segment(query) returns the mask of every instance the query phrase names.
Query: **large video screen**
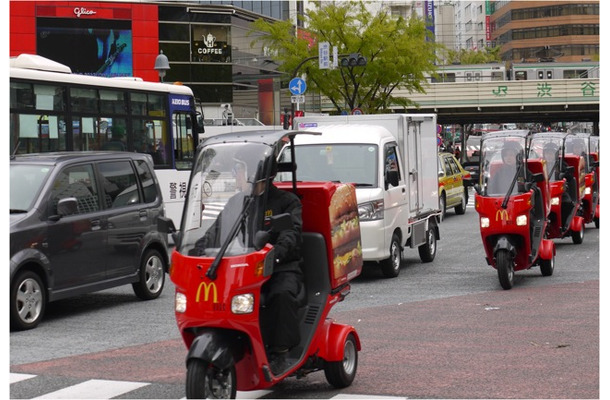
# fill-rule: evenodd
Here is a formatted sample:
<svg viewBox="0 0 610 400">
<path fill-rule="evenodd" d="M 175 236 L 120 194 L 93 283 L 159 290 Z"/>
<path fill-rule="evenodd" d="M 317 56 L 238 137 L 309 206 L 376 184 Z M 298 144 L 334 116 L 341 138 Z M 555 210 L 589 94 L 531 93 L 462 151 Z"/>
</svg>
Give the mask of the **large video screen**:
<svg viewBox="0 0 610 400">
<path fill-rule="evenodd" d="M 133 68 L 132 37 L 131 21 L 97 20 L 81 20 L 54 18 L 37 18 L 37 54 L 71 67 L 73 73 L 91 75 L 115 77 L 120 76 L 133 76 Z"/>
</svg>

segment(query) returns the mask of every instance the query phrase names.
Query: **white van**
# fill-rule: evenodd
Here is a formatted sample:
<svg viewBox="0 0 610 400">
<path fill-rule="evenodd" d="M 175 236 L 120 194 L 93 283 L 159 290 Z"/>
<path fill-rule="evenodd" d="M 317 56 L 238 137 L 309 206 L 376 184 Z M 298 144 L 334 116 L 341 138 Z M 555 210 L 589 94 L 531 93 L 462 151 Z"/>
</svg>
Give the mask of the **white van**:
<svg viewBox="0 0 610 400">
<path fill-rule="evenodd" d="M 384 115 L 334 116 L 301 117 L 295 120 L 295 129 L 321 132 L 321 135 L 296 135 L 295 140 L 295 151 L 297 155 L 297 179 L 304 181 L 333 181 L 355 184 L 358 203 L 364 260 L 368 264 L 378 264 L 386 277 L 395 277 L 399 275 L 402 252 L 405 247 L 418 248 L 422 262 L 432 262 L 436 253 L 436 241 L 440 238 L 438 225 L 440 213 L 438 198 L 438 183 L 436 133 L 436 119 L 434 115 L 389 114 Z M 290 152 L 285 149 L 281 157 L 290 157 Z M 280 175 L 277 179 L 289 179 Z"/>
</svg>

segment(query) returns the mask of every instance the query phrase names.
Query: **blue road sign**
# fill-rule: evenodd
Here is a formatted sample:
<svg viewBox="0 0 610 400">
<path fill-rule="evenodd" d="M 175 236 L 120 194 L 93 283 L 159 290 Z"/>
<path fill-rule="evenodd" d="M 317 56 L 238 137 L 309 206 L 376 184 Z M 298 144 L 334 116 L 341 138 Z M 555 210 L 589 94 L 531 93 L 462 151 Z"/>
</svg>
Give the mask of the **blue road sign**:
<svg viewBox="0 0 610 400">
<path fill-rule="evenodd" d="M 304 80 L 300 78 L 293 78 L 289 83 L 289 88 L 290 92 L 294 95 L 302 95 L 306 90 L 307 86 Z"/>
</svg>

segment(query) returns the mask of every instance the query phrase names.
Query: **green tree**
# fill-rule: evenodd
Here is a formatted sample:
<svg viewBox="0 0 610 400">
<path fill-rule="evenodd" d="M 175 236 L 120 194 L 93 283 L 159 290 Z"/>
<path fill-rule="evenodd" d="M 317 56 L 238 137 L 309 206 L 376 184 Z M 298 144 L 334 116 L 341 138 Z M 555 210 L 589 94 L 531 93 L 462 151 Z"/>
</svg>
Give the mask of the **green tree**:
<svg viewBox="0 0 610 400">
<path fill-rule="evenodd" d="M 361 108 L 365 113 L 377 113 L 385 111 L 393 104 L 406 106 L 414 103 L 408 99 L 391 96 L 394 89 L 405 89 L 411 92 L 425 93 L 426 76 L 434 73 L 437 60 L 436 51 L 442 47 L 434 42 L 423 20 L 414 16 L 407 19 L 393 16 L 386 10 L 373 15 L 368 11 L 364 2 L 338 2 L 322 7 L 317 6 L 306 14 L 302 19 L 309 35 L 317 39 L 313 45 L 301 35 L 295 34 L 295 29 L 289 21 L 270 22 L 260 19 L 254 22 L 254 31 L 261 35 L 253 41 L 253 45 L 260 41 L 277 55 L 274 59 L 281 65 L 279 69 L 287 74 L 286 80 L 292 78 L 295 72 L 307 74 L 307 87 L 328 98 L 339 112 L 345 109 Z M 367 65 L 332 69 L 319 69 L 317 42 L 328 42 L 333 46 L 337 46 L 339 54 L 359 53 L 367 59 Z"/>
<path fill-rule="evenodd" d="M 446 50 L 446 56 L 447 64 L 451 64 L 456 63 L 465 65 L 478 64 L 483 64 L 493 62 L 502 62 L 500 52 L 500 46 L 493 47 L 486 47 L 481 50 L 468 50 L 464 49 L 456 50 Z"/>
</svg>

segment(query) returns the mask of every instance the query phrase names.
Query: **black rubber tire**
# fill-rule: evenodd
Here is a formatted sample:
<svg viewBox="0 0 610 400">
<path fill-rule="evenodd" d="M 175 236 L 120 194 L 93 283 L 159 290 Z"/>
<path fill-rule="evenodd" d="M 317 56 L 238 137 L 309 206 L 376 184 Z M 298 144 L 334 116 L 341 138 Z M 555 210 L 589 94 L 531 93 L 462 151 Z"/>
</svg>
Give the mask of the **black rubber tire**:
<svg viewBox="0 0 610 400">
<path fill-rule="evenodd" d="M 418 247 L 418 251 L 420 256 L 421 261 L 425 263 L 431 262 L 434 260 L 437 250 L 436 242 L 437 240 L 435 230 L 431 225 L 426 233 L 426 242 Z"/>
<path fill-rule="evenodd" d="M 154 249 L 148 249 L 144 254 L 141 263 L 139 274 L 139 281 L 132 284 L 132 287 L 136 295 L 143 300 L 150 300 L 158 298 L 162 293 L 165 281 L 165 271 L 167 271 L 164 259 L 160 253 Z"/>
<path fill-rule="evenodd" d="M 455 211 L 456 215 L 461 215 L 465 214 L 468 200 L 468 195 L 467 190 L 468 190 L 465 186 L 463 194 L 462 195 L 461 201 L 459 205 L 455 206 Z"/>
<path fill-rule="evenodd" d="M 325 363 L 324 370 L 327 382 L 336 388 L 344 388 L 351 385 L 356 375 L 358 360 L 358 353 L 355 338 L 351 332 L 346 338 L 344 345 L 344 353 L 342 361 L 330 362 Z"/>
<path fill-rule="evenodd" d="M 28 270 L 18 273 L 12 282 L 10 294 L 10 327 L 14 330 L 26 330 L 35 328 L 39 324 L 43 317 L 45 312 L 47 298 L 46 291 L 41 278 L 34 272 Z"/>
<path fill-rule="evenodd" d="M 390 257 L 387 259 L 381 261 L 380 263 L 382 274 L 387 278 L 393 278 L 399 276 L 402 254 L 399 237 L 396 233 L 394 233 L 391 240 L 390 249 Z"/>
<path fill-rule="evenodd" d="M 540 268 L 542 276 L 552 276 L 554 271 L 555 256 L 554 254 L 550 260 L 545 260 L 541 259 L 539 260 Z"/>
<path fill-rule="evenodd" d="M 186 389 L 186 397 L 189 399 L 224 399 L 228 398 L 235 399 L 237 390 L 236 372 L 233 364 L 229 369 L 222 371 L 209 362 L 199 359 L 190 359 L 187 364 Z M 224 379 L 218 380 L 219 377 Z"/>
<path fill-rule="evenodd" d="M 501 249 L 496 252 L 496 267 L 498 272 L 498 276 L 501 286 L 504 290 L 508 290 L 512 288 L 514 279 L 514 265 L 512 257 L 508 250 Z"/>
<path fill-rule="evenodd" d="M 446 200 L 445 193 L 443 192 L 440 197 L 439 200 L 439 208 L 441 212 L 440 219 L 441 221 L 444 220 L 446 213 Z"/>
<path fill-rule="evenodd" d="M 584 239 L 585 223 L 581 224 L 581 229 L 578 231 L 571 231 L 571 234 L 572 240 L 574 244 L 582 244 Z"/>
</svg>

